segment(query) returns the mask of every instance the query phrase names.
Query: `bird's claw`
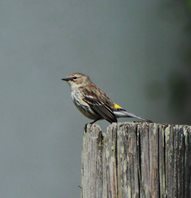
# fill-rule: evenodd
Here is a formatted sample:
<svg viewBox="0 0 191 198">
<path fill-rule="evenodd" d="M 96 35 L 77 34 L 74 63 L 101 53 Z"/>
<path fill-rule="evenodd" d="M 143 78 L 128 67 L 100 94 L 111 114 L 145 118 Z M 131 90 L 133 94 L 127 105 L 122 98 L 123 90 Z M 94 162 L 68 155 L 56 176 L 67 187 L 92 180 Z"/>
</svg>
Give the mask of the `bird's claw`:
<svg viewBox="0 0 191 198">
<path fill-rule="evenodd" d="M 85 134 L 87 132 L 87 128 L 89 123 L 86 123 L 84 127 Z"/>
<path fill-rule="evenodd" d="M 85 133 L 86 133 L 88 129 L 88 125 L 90 130 L 93 125 L 93 123 L 89 122 L 91 123 L 86 123 L 84 127 Z"/>
</svg>

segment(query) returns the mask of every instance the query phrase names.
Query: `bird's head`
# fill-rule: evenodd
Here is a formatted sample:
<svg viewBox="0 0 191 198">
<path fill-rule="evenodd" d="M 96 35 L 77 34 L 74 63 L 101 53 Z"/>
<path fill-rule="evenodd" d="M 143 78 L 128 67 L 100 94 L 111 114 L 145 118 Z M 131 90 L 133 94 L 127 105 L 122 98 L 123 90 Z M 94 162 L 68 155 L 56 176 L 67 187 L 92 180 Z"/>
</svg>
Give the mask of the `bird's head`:
<svg viewBox="0 0 191 198">
<path fill-rule="evenodd" d="M 86 75 L 81 73 L 73 73 L 67 76 L 68 77 L 61 79 L 67 82 L 71 87 L 71 88 L 75 88 L 83 86 L 85 86 L 91 82 L 89 76 Z"/>
</svg>

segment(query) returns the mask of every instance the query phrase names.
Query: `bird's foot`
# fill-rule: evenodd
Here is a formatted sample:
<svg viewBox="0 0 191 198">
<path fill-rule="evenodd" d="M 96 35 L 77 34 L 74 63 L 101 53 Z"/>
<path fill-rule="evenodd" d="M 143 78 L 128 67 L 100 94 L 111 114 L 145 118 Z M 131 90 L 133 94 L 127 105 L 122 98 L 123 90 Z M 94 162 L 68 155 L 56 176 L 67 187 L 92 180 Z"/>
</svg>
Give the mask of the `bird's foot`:
<svg viewBox="0 0 191 198">
<path fill-rule="evenodd" d="M 84 127 L 85 134 L 88 130 L 88 127 L 90 130 L 93 124 L 91 123 L 86 123 Z"/>
<path fill-rule="evenodd" d="M 90 125 L 89 128 L 91 128 L 94 123 L 100 119 L 97 119 L 89 123 L 86 123 L 84 128 L 85 132 L 87 132 L 88 126 L 89 125 Z"/>
<path fill-rule="evenodd" d="M 84 127 L 85 134 L 87 132 L 88 124 L 90 123 L 86 123 Z"/>
</svg>

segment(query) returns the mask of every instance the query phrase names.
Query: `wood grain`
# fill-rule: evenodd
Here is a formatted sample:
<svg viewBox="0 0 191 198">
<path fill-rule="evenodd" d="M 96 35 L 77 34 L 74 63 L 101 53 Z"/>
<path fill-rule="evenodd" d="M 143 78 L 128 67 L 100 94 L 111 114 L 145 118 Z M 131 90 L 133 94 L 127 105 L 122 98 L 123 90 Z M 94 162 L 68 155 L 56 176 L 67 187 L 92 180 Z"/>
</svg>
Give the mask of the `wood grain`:
<svg viewBox="0 0 191 198">
<path fill-rule="evenodd" d="M 107 128 L 106 132 L 102 132 L 100 127 L 97 125 L 88 125 L 87 130 L 83 135 L 83 140 L 81 178 L 81 185 L 82 189 L 81 197 L 84 198 L 167 198 L 187 198 L 191 197 L 191 126 L 181 125 L 165 125 L 153 123 L 113 123 Z"/>
</svg>

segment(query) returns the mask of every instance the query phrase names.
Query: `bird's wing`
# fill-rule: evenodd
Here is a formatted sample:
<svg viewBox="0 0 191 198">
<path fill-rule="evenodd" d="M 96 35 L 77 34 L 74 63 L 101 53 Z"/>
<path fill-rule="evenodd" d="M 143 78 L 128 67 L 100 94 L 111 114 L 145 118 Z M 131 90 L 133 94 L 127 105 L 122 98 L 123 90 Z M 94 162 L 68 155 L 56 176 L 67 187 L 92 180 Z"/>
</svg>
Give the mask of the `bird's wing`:
<svg viewBox="0 0 191 198">
<path fill-rule="evenodd" d="M 112 105 L 113 104 L 103 91 L 93 85 L 90 85 L 92 86 L 88 88 L 90 89 L 84 89 L 83 91 L 84 101 L 88 103 L 93 110 L 95 112 L 99 115 L 104 119 L 111 123 L 113 122 L 117 122 L 117 119 L 114 113 L 113 114 Z"/>
</svg>

